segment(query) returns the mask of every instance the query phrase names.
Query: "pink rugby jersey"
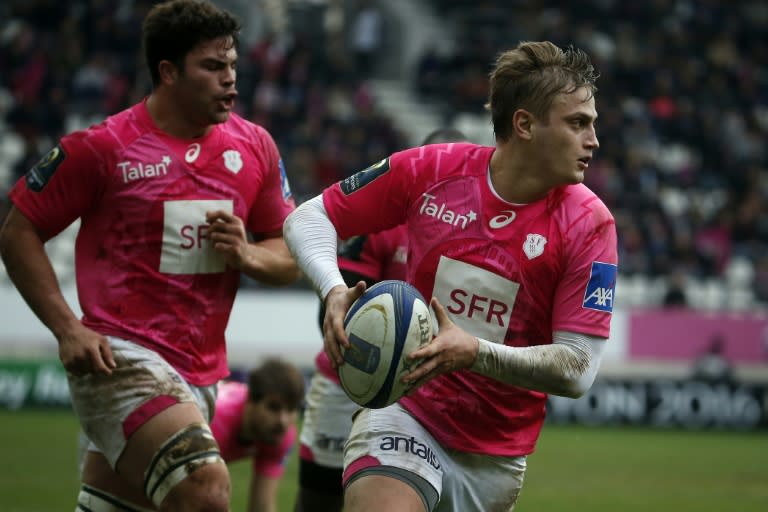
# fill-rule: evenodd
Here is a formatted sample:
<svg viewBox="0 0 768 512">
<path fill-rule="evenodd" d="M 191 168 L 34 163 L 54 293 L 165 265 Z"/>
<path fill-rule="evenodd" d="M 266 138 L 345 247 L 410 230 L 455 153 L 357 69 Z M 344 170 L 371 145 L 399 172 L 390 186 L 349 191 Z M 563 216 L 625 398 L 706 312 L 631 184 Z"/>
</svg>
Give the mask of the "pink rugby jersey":
<svg viewBox="0 0 768 512">
<path fill-rule="evenodd" d="M 495 148 L 463 143 L 430 145 L 402 151 L 324 190 L 324 204 L 342 239 L 407 222 L 409 248 L 407 278 L 426 297 L 437 296 L 457 325 L 475 336 L 511 346 L 551 344 L 554 331 L 563 330 L 608 338 L 617 268 L 615 220 L 602 202 L 585 185 L 562 186 L 535 203 L 520 205 L 504 202 L 491 187 L 488 172 L 490 159 Z M 463 369 L 434 379 L 400 401 L 441 443 L 450 448 L 472 452 L 509 456 L 532 453 L 544 419 L 546 394 L 508 385 Z"/>
<path fill-rule="evenodd" d="M 340 269 L 356 273 L 366 277 L 375 282 L 387 279 L 406 280 L 407 246 L 407 231 L 404 224 L 381 232 L 359 236 L 344 241 L 340 244 L 338 254 L 338 263 Z M 316 366 L 319 372 L 328 378 L 340 384 L 338 375 L 331 365 L 329 359 L 324 350 L 320 350 L 315 360 Z"/>
<path fill-rule="evenodd" d="M 297 434 L 295 425 L 291 425 L 279 443 L 274 445 L 259 442 L 241 443 L 237 436 L 241 425 L 244 406 L 248 398 L 248 385 L 238 382 L 221 382 L 219 385 L 215 413 L 211 426 L 212 431 L 221 451 L 222 458 L 228 463 L 248 457 L 252 457 L 253 471 L 258 474 L 273 478 L 281 477 L 284 471 L 286 459 L 295 443 Z"/>
<path fill-rule="evenodd" d="M 276 145 L 265 130 L 231 113 L 228 122 L 214 126 L 206 136 L 192 140 L 175 139 L 156 128 L 143 101 L 89 129 L 69 134 L 15 186 L 9 194 L 14 204 L 49 239 L 80 217 L 81 224 L 76 243 L 77 288 L 85 325 L 101 333 L 131 340 L 157 351 L 193 385 L 211 385 L 228 374 L 224 334 L 239 281 L 239 273 L 227 266 L 223 257 L 214 251 L 206 237 L 205 211 L 223 209 L 242 218 L 249 232 L 258 233 L 280 231 L 285 218 L 295 207 Z"/>
</svg>

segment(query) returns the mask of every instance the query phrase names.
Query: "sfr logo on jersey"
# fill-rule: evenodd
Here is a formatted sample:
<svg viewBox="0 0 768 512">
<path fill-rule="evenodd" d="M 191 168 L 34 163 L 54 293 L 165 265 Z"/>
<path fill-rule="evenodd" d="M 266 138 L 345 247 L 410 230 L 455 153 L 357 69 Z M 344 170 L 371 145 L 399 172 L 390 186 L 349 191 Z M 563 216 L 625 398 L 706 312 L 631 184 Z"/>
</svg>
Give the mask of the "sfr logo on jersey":
<svg viewBox="0 0 768 512">
<path fill-rule="evenodd" d="M 515 301 L 520 285 L 494 273 L 464 262 L 441 256 L 437 270 L 433 294 L 446 308 L 454 323 L 473 335 L 502 344 L 505 338 Z"/>
<path fill-rule="evenodd" d="M 217 210 L 224 210 L 232 214 L 234 203 L 230 200 L 183 200 L 164 202 L 164 222 L 162 248 L 159 271 L 164 273 L 173 274 L 200 274 L 224 272 L 226 265 L 224 257 L 213 249 L 206 235 L 207 227 L 205 217 L 206 211 Z"/>
<path fill-rule="evenodd" d="M 608 263 L 598 262 L 592 262 L 590 277 L 586 287 L 583 303 L 584 308 L 607 312 L 611 313 L 613 309 L 615 288 L 617 273 L 617 265 Z"/>
</svg>

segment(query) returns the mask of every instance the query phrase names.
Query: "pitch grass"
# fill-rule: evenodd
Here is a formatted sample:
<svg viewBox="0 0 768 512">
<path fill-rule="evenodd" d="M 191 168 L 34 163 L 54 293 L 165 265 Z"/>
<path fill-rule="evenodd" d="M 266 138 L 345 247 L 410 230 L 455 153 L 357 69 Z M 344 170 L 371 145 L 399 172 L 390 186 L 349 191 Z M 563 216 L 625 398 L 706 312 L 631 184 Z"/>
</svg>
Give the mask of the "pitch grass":
<svg viewBox="0 0 768 512">
<path fill-rule="evenodd" d="M 768 508 L 768 433 L 693 432 L 623 428 L 549 426 L 545 427 L 537 452 L 530 457 L 526 482 L 515 512 L 561 511 L 578 512 L 646 512 L 650 511 L 695 512 L 765 512 Z M 0 438 L 4 440 L 0 468 L 0 509 L 4 512 L 39 512 L 73 510 L 78 486 L 76 470 L 76 444 L 77 422 L 69 410 L 25 410 L 16 412 L 0 411 Z M 231 465 L 233 485 L 233 512 L 245 512 L 250 465 L 244 461 Z M 291 512 L 297 483 L 297 462 L 295 450 L 279 490 L 280 512 Z"/>
</svg>

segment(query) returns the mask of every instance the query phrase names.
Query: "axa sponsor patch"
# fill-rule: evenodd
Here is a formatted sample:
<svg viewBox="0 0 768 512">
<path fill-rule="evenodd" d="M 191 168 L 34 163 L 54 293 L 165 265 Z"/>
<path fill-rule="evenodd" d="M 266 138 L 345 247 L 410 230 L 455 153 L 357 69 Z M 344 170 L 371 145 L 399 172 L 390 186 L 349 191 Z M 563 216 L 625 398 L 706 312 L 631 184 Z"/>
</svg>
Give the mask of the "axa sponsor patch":
<svg viewBox="0 0 768 512">
<path fill-rule="evenodd" d="M 587 284 L 583 302 L 584 308 L 607 312 L 612 312 L 614 304 L 615 287 L 617 274 L 617 266 L 613 264 L 593 261 L 589 280 Z"/>
<path fill-rule="evenodd" d="M 28 188 L 35 192 L 39 192 L 43 189 L 66 156 L 64 151 L 61 145 L 58 145 L 52 149 L 26 173 L 26 183 Z"/>
<path fill-rule="evenodd" d="M 283 199 L 287 200 L 292 194 L 288 179 L 286 169 L 283 161 L 281 157 L 278 163 L 279 165 L 281 181 L 281 188 Z"/>
<path fill-rule="evenodd" d="M 341 181 L 340 188 L 345 195 L 349 195 L 354 192 L 366 186 L 390 170 L 390 165 L 389 158 L 386 158 L 373 165 Z"/>
</svg>

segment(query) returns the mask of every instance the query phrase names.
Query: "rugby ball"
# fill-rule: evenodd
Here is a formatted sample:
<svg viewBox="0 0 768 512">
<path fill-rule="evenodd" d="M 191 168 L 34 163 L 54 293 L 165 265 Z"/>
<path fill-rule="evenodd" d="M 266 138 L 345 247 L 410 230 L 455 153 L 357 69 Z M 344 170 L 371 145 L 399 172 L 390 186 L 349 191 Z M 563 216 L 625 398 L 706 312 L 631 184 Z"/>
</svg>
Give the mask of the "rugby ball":
<svg viewBox="0 0 768 512">
<path fill-rule="evenodd" d="M 344 326 L 351 346 L 343 351 L 344 364 L 338 369 L 342 387 L 351 400 L 366 408 L 382 408 L 394 403 L 412 387 L 401 382 L 403 375 L 417 366 L 421 361 L 408 361 L 406 356 L 432 340 L 432 321 L 428 304 L 417 289 L 404 281 L 386 280 L 371 286 L 355 301 L 345 317 Z"/>
</svg>

